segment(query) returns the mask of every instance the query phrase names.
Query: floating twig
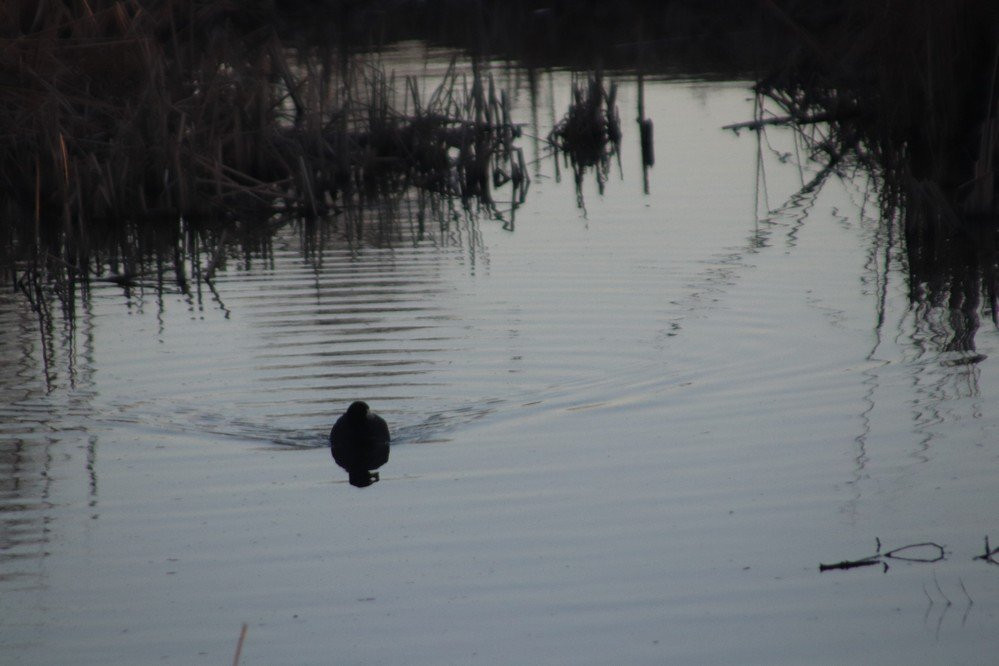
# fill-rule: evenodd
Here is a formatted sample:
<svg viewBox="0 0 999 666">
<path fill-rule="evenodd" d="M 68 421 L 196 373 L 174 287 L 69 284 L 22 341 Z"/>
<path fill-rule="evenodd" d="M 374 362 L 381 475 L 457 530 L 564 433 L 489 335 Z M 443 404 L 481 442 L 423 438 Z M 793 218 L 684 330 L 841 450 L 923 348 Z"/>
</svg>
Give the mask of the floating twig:
<svg viewBox="0 0 999 666">
<path fill-rule="evenodd" d="M 924 542 L 922 543 L 912 544 L 889 551 L 883 554 L 883 557 L 906 561 L 930 563 L 945 560 L 945 551 L 944 547 L 933 542 Z M 926 548 L 933 549 L 936 553 L 931 557 L 928 556 L 924 557 L 901 554 L 907 551 L 921 548 Z"/>
<path fill-rule="evenodd" d="M 824 571 L 838 569 L 849 569 L 877 565 L 880 561 L 880 555 L 875 555 L 869 557 L 857 560 L 846 560 L 832 564 L 824 564 L 820 563 L 819 570 Z"/>
<path fill-rule="evenodd" d="M 985 550 L 983 555 L 977 556 L 973 559 L 978 560 L 983 560 L 995 565 L 999 565 L 999 562 L 992 558 L 997 554 L 999 554 L 999 548 L 994 549 L 990 547 L 989 538 L 987 534 L 985 537 Z"/>
<path fill-rule="evenodd" d="M 880 563 L 884 566 L 884 571 L 888 571 L 888 564 L 884 559 L 891 559 L 911 562 L 930 563 L 945 560 L 946 552 L 943 546 L 934 542 L 925 542 L 907 545 L 882 553 L 880 539 L 876 537 L 876 554 L 855 560 L 846 560 L 832 564 L 819 564 L 819 571 L 825 571 L 839 569 L 843 570 L 874 565 Z M 906 553 L 915 549 L 933 549 L 931 554 L 923 554 L 911 555 Z"/>
<path fill-rule="evenodd" d="M 243 622 L 241 629 L 236 648 L 233 660 L 233 666 L 238 666 L 244 641 L 248 630 L 248 625 Z"/>
</svg>

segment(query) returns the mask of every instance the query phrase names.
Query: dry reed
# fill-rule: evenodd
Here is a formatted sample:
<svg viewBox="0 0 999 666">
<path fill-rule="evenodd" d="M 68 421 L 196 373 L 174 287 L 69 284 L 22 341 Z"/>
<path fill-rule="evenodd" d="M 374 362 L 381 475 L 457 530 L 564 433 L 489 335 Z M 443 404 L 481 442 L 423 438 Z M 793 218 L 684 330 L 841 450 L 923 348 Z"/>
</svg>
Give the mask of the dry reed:
<svg viewBox="0 0 999 666">
<path fill-rule="evenodd" d="M 492 206 L 490 179 L 526 188 L 522 157 L 513 143 L 520 131 L 510 122 L 506 99 L 477 68 L 469 80 L 452 69 L 425 101 L 415 80 L 400 81 L 334 48 L 288 48 L 279 36 L 270 14 L 236 9 L 222 0 L 95 0 L 63 3 L 52 0 L 9 0 L 0 7 L 0 201 L 6 235 L 0 241 L 0 265 L 22 289 L 41 274 L 60 279 L 142 274 L 140 265 L 174 255 L 179 284 L 192 273 L 210 278 L 226 254 L 212 248 L 207 268 L 190 265 L 185 249 L 213 246 L 221 238 L 244 238 L 282 220 L 319 216 L 417 187 L 439 196 L 460 198 L 465 205 Z"/>
<path fill-rule="evenodd" d="M 618 154 L 621 138 L 620 120 L 616 104 L 617 88 L 615 82 L 605 88 L 602 74 L 598 72 L 583 79 L 578 77 L 573 80 L 572 97 L 567 113 L 555 126 L 549 136 L 549 143 L 554 149 L 557 157 L 560 152 L 573 171 L 577 195 L 577 202 L 582 207 L 582 194 L 581 190 L 584 174 L 592 168 L 601 194 L 610 169 L 611 159 Z"/>
<path fill-rule="evenodd" d="M 795 125 L 816 158 L 833 170 L 857 164 L 876 175 L 883 218 L 900 225 L 914 301 L 935 307 L 947 304 L 951 312 L 949 350 L 972 351 L 979 322 L 979 308 L 986 303 L 994 322 L 999 324 L 999 236 L 999 209 L 996 197 L 995 155 L 999 147 L 999 42 L 999 6 L 983 0 L 955 3 L 891 0 L 880 3 L 847 2 L 833 9 L 817 4 L 760 0 L 776 27 L 782 58 L 772 60 L 779 64 L 756 86 L 758 93 L 778 102 L 786 116 L 754 120 L 754 128 L 769 123 Z"/>
</svg>

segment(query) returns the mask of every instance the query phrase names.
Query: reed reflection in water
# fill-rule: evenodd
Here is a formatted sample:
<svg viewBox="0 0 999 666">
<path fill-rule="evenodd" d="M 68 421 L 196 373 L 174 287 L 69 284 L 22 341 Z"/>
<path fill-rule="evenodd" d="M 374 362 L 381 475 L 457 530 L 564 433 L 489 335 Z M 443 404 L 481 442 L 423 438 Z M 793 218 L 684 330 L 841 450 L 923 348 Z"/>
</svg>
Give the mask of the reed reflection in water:
<svg viewBox="0 0 999 666">
<path fill-rule="evenodd" d="M 648 198 L 641 198 L 636 129 L 625 123 L 623 181 L 583 182 L 586 212 L 576 210 L 573 183 L 556 183 L 544 166 L 511 234 L 497 221 L 461 217 L 444 226 L 369 225 L 361 233 L 338 220 L 316 227 L 286 225 L 256 251 L 227 255 L 209 288 L 167 289 L 99 283 L 80 296 L 72 326 L 55 306 L 45 326 L 19 301 L 4 301 L 5 347 L 23 370 L 5 379 L 14 449 L 31 452 L 11 459 L 9 551 L 36 553 L 22 569 L 35 578 L 4 582 L 2 644 L 47 661 L 141 661 L 151 654 L 187 661 L 228 657 L 242 621 L 251 623 L 243 655 L 269 662 L 383 659 L 390 662 L 546 661 L 725 661 L 801 663 L 818 656 L 919 662 L 926 654 L 967 661 L 994 647 L 995 582 L 988 565 L 971 562 L 991 517 L 995 458 L 987 409 L 998 389 L 988 364 L 999 344 L 992 330 L 978 330 L 977 352 L 989 358 L 965 364 L 916 318 L 898 238 L 868 205 L 866 183 L 827 177 L 820 188 L 802 188 L 812 177 L 763 150 L 770 203 L 754 217 L 756 145 L 718 128 L 752 112 L 745 85 L 647 84 L 645 104 L 662 142 Z M 879 578 L 820 578 L 815 565 L 868 548 L 873 534 L 893 543 L 939 540 L 956 554 L 933 571 L 947 592 L 964 584 L 977 601 L 966 621 L 925 626 L 927 569 L 897 567 Z M 354 494 L 330 462 L 325 437 L 335 416 L 358 396 L 378 405 L 399 444 L 379 485 Z M 570 77 L 554 72 L 556 94 L 568 99 Z M 634 86 L 621 84 L 620 105 L 634 102 Z M 946 331 L 948 308 L 928 305 Z"/>
</svg>

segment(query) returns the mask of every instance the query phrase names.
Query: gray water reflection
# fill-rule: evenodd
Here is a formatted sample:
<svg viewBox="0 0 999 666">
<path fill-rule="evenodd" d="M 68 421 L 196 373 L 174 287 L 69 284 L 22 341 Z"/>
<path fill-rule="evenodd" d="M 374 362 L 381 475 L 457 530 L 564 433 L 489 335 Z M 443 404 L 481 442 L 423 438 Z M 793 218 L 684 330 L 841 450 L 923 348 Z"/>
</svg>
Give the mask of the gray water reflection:
<svg viewBox="0 0 999 666">
<path fill-rule="evenodd" d="M 84 307 L 76 321 L 70 321 L 57 309 L 45 317 L 29 308 L 16 296 L 8 293 L 0 296 L 0 409 L 0 554 L 0 580 L 11 583 L 13 589 L 42 584 L 41 560 L 48 555 L 50 547 L 50 527 L 59 499 L 53 488 L 65 471 L 61 465 L 61 453 L 67 441 L 75 441 L 84 452 L 83 468 L 67 471 L 86 486 L 84 503 L 93 507 L 97 496 L 95 439 L 80 426 L 92 416 L 91 398 L 94 394 L 94 369 L 92 363 L 93 327 Z"/>
<path fill-rule="evenodd" d="M 947 346 L 945 307 L 915 312 L 891 227 L 864 212 L 863 185 L 826 177 L 823 187 L 800 191 L 810 180 L 766 157 L 773 209 L 756 216 L 755 146 L 716 129 L 750 107 L 741 85 L 700 89 L 661 84 L 647 91 L 649 109 L 668 109 L 677 122 L 656 127 L 666 146 L 648 199 L 636 195 L 637 165 L 588 202 L 585 220 L 575 211 L 573 187 L 541 177 L 512 234 L 498 222 L 463 218 L 443 226 L 363 226 L 282 227 L 260 251 L 229 255 L 211 284 L 181 289 L 99 284 L 78 298 L 69 324 L 57 306 L 44 325 L 17 297 L 0 299 L 2 374 L 4 495 L 2 609 L 17 622 L 0 629 L 5 648 L 21 629 L 36 642 L 22 653 L 49 662 L 76 653 L 83 662 L 143 660 L 151 651 L 189 661 L 228 654 L 238 624 L 252 615 L 258 658 L 323 662 L 334 640 L 346 656 L 362 662 L 384 628 L 394 639 L 377 645 L 388 661 L 418 653 L 429 661 L 462 661 L 474 647 L 518 638 L 510 662 L 555 652 L 554 634 L 607 660 L 640 634 L 644 656 L 775 662 L 773 636 L 783 637 L 789 664 L 815 654 L 858 656 L 843 636 L 882 660 L 902 654 L 915 663 L 927 649 L 958 657 L 994 641 L 992 581 L 957 555 L 939 572 L 943 589 L 965 582 L 977 602 L 966 626 L 922 632 L 924 573 L 899 566 L 886 579 L 815 580 L 815 565 L 876 534 L 902 544 L 931 538 L 963 552 L 989 528 L 994 495 L 995 332 L 978 331 L 977 360 Z M 399 444 L 390 470 L 362 501 L 341 483 L 323 447 L 333 418 L 360 396 L 386 417 Z M 463 636 L 454 647 L 425 643 L 439 617 Z M 868 639 L 872 625 L 891 636 Z M 81 611 L 96 597 L 100 613 Z"/>
<path fill-rule="evenodd" d="M 317 433 L 328 418 L 331 404 L 346 404 L 358 394 L 393 406 L 405 436 L 438 438 L 440 425 L 485 416 L 518 391 L 496 377 L 522 372 L 524 355 L 511 352 L 504 362 L 484 361 L 491 346 L 523 335 L 517 322 L 543 312 L 557 324 L 561 308 L 541 297 L 537 306 L 508 300 L 494 310 L 463 311 L 462 298 L 476 298 L 463 279 L 490 272 L 490 257 L 479 220 L 465 214 L 452 222 L 415 226 L 394 207 L 380 207 L 329 225 L 284 228 L 257 251 L 229 257 L 230 267 L 210 282 L 178 290 L 163 282 L 97 287 L 104 308 L 120 294 L 128 311 L 141 317 L 155 311 L 155 334 L 162 345 L 173 339 L 181 345 L 153 375 L 143 373 L 144 352 L 115 349 L 115 362 L 125 365 L 129 391 L 104 388 L 104 402 L 118 412 L 116 419 L 196 432 L 202 430 L 296 447 L 321 446 Z M 701 316 L 751 268 L 753 257 L 770 248 L 778 235 L 787 253 L 794 252 L 832 170 L 822 168 L 790 187 L 774 177 L 773 193 L 766 189 L 766 163 L 783 163 L 788 154 L 756 135 L 756 219 L 748 244 L 731 246 L 705 258 L 668 303 L 666 320 L 655 336 L 661 351 L 684 329 L 684 321 Z M 922 460 L 938 425 L 963 418 L 964 412 L 949 416 L 948 402 L 979 395 L 979 363 L 988 357 L 973 350 L 980 303 L 969 299 L 950 309 L 922 301 L 894 326 L 895 337 L 907 336 L 907 363 L 916 400 L 911 422 L 920 434 L 915 455 Z M 78 301 L 60 301 L 65 314 L 58 316 L 55 299 L 44 317 L 15 309 L 9 314 L 18 317 L 21 373 L 31 376 L 30 358 L 41 358 L 46 393 L 67 389 L 73 403 L 89 409 L 96 367 L 92 294 L 85 292 Z M 891 221 L 865 215 L 869 192 L 850 186 L 843 206 L 861 210 L 857 225 L 868 240 L 864 293 L 875 298 L 874 345 L 867 358 L 876 361 L 887 322 L 888 294 L 901 251 Z M 858 474 L 867 456 L 863 451 L 880 381 L 877 367 L 864 370 Z M 255 330 L 253 343 L 233 357 L 204 342 L 206 338 L 232 335 L 217 317 Z M 181 323 L 170 296 L 178 296 L 190 322 L 211 322 L 197 334 L 168 329 Z M 28 416 L 34 408 L 9 399 L 13 421 L 49 422 L 56 415 Z M 553 373 L 550 379 L 535 382 L 526 396 L 535 398 L 565 383 Z M 154 398 L 160 385 L 184 387 L 173 392 L 176 403 L 162 411 Z M 559 280 L 579 278 L 587 268 L 567 265 L 547 287 L 558 293 Z M 831 322 L 849 317 L 845 310 L 827 307 L 820 298 L 811 298 L 813 307 L 825 310 Z M 613 282 L 620 263 L 603 275 L 610 289 L 629 289 L 628 281 Z M 603 237 L 608 253 L 628 246 L 627 238 Z M 453 382 L 455 358 L 463 360 L 461 383 Z M 59 412 L 60 418 L 91 419 L 70 409 Z M 781 189 L 791 193 L 784 203 L 770 207 Z M 428 393 L 446 409 L 426 409 Z M 564 338 L 541 345 L 556 354 Z M 529 96 L 532 118 L 537 118 L 537 94 Z M 548 75 L 550 102 L 555 98 L 554 75 Z M 554 264 L 558 251 L 538 256 Z M 839 213 L 840 223 L 850 228 L 849 216 Z M 143 324 L 137 334 L 148 334 L 150 326 Z M 570 346 L 564 360 L 578 352 Z M 533 299 L 545 290 L 530 290 Z"/>
<path fill-rule="evenodd" d="M 904 456 L 921 464 L 932 462 L 936 444 L 949 440 L 948 428 L 982 419 L 987 410 L 981 398 L 982 365 L 990 356 L 977 349 L 976 337 L 981 328 L 983 278 L 971 260 L 964 269 L 944 264 L 939 270 L 963 272 L 963 279 L 925 284 L 908 269 L 897 218 L 882 215 L 874 177 L 861 175 L 853 180 L 829 182 L 835 172 L 826 164 L 802 171 L 798 188 L 784 203 L 771 207 L 766 186 L 767 161 L 764 156 L 768 152 L 782 164 L 791 153 L 775 149 L 764 132 L 757 134 L 757 226 L 746 250 L 749 255 L 774 244 L 774 237 L 780 238 L 787 254 L 794 251 L 825 186 L 843 189 L 849 208 L 832 207 L 831 214 L 845 230 L 858 233 L 868 245 L 863 250 L 866 257 L 859 283 L 872 308 L 871 345 L 860 372 L 862 392 L 855 445 L 853 479 L 847 484 L 855 490 L 854 498 L 845 503 L 844 514 L 853 515 L 865 481 L 869 480 L 870 442 L 879 438 L 878 416 L 896 397 L 901 372 L 910 398 L 909 419 L 912 436 Z M 827 305 L 824 300 L 809 294 L 808 303 L 823 314 L 834 329 L 849 330 L 849 311 Z M 995 329 L 984 332 L 987 347 L 994 348 Z"/>
</svg>

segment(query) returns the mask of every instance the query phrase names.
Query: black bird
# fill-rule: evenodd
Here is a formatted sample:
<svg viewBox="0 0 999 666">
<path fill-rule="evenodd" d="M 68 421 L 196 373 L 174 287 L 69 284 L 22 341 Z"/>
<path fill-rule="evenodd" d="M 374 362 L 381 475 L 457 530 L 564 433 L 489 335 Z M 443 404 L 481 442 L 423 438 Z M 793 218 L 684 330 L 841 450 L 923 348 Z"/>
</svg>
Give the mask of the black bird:
<svg viewBox="0 0 999 666">
<path fill-rule="evenodd" d="M 388 461 L 389 453 L 390 434 L 386 422 L 379 416 L 370 412 L 369 406 L 364 401 L 354 401 L 347 410 L 334 424 L 329 436 L 332 455 L 336 463 L 348 472 L 350 484 L 359 487 L 367 487 L 380 479 L 378 473 L 370 471 L 380 467 Z"/>
</svg>

